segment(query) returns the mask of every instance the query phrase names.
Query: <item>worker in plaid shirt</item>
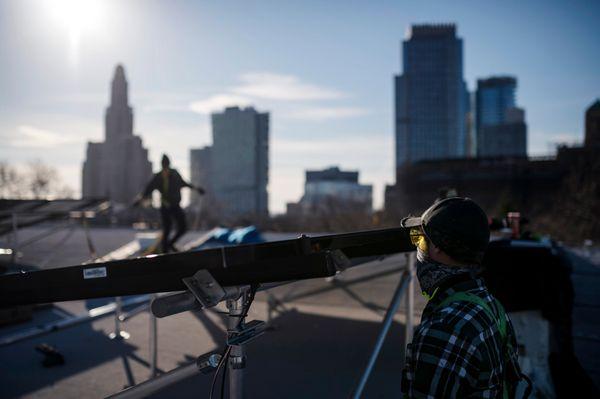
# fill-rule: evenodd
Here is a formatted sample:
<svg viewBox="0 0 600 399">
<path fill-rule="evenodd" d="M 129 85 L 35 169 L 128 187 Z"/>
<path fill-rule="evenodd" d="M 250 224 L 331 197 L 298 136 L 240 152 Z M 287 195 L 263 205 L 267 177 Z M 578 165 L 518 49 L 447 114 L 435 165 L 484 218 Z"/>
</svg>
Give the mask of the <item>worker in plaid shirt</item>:
<svg viewBox="0 0 600 399">
<path fill-rule="evenodd" d="M 515 388 L 522 375 L 518 366 L 515 335 L 512 325 L 502 306 L 487 290 L 482 280 L 474 276 L 481 261 L 489 240 L 489 230 L 487 217 L 482 209 L 470 199 L 455 197 L 438 201 L 419 217 L 403 219 L 402 225 L 410 228 L 411 240 L 417 247 L 416 273 L 424 295 L 429 299 L 423 313 L 420 326 L 416 329 L 412 343 L 408 345 L 405 368 L 403 372 L 402 389 L 405 398 L 511 398 L 515 396 Z"/>
</svg>

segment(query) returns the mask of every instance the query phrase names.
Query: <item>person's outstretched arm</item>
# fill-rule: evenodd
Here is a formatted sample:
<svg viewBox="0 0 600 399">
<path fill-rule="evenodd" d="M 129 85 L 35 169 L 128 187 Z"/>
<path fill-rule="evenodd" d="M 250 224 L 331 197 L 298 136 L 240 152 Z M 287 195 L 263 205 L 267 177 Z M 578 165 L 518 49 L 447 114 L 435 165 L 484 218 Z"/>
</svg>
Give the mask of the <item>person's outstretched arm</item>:
<svg viewBox="0 0 600 399">
<path fill-rule="evenodd" d="M 155 189 L 158 189 L 158 182 L 157 175 L 154 175 L 152 179 L 149 181 L 141 194 L 138 194 L 134 200 L 133 205 L 136 206 L 140 204 L 143 200 L 150 197 L 152 193 Z"/>
<path fill-rule="evenodd" d="M 179 182 L 180 187 L 187 187 L 196 190 L 199 194 L 204 195 L 205 191 L 202 187 L 191 185 L 193 184 L 186 182 L 176 170 L 175 172 L 175 176 Z"/>
</svg>

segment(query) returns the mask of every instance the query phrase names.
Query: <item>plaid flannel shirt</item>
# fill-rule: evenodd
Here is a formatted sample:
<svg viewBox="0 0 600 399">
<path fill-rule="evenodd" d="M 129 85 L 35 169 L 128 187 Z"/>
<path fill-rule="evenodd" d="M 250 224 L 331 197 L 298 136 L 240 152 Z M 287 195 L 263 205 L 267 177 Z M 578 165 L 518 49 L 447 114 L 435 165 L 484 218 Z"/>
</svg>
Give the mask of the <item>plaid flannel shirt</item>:
<svg viewBox="0 0 600 399">
<path fill-rule="evenodd" d="M 486 302 L 497 316 L 498 312 L 495 300 L 487 290 L 481 279 L 474 279 L 467 275 L 462 275 L 453 278 L 441 286 L 436 294 L 429 302 L 424 310 L 421 323 L 415 332 L 412 343 L 408 345 L 405 368 L 403 372 L 402 391 L 405 397 L 414 398 L 501 398 L 503 394 L 505 363 L 504 352 L 509 349 L 503 343 L 497 322 L 490 317 L 479 304 L 463 301 L 454 301 L 445 306 L 437 306 L 445 299 L 459 291 L 475 294 Z M 507 314 L 507 337 L 513 349 L 508 355 L 516 363 L 517 358 L 515 333 Z"/>
</svg>

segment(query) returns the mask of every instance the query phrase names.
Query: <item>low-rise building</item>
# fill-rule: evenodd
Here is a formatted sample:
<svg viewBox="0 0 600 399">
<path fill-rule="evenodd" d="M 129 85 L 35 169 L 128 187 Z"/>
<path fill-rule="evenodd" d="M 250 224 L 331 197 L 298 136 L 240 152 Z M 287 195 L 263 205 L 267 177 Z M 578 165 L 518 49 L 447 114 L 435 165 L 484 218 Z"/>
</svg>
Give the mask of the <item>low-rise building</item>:
<svg viewBox="0 0 600 399">
<path fill-rule="evenodd" d="M 343 171 L 336 167 L 331 167 L 323 170 L 310 170 L 306 171 L 306 175 L 304 195 L 298 203 L 287 203 L 287 210 L 289 215 L 315 214 L 328 213 L 356 213 L 367 214 L 372 212 L 372 186 L 359 184 L 359 171 Z"/>
</svg>

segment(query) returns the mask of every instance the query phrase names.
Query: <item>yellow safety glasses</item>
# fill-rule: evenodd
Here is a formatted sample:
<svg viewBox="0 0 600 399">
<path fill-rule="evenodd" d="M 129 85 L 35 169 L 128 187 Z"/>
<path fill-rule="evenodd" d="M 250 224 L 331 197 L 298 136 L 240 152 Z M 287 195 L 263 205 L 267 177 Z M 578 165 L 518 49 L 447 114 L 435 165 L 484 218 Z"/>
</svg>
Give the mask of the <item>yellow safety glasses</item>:
<svg viewBox="0 0 600 399">
<path fill-rule="evenodd" d="M 410 229 L 409 233 L 410 235 L 411 243 L 424 252 L 427 252 L 427 240 L 426 236 L 423 231 L 420 227 L 415 227 Z"/>
</svg>

